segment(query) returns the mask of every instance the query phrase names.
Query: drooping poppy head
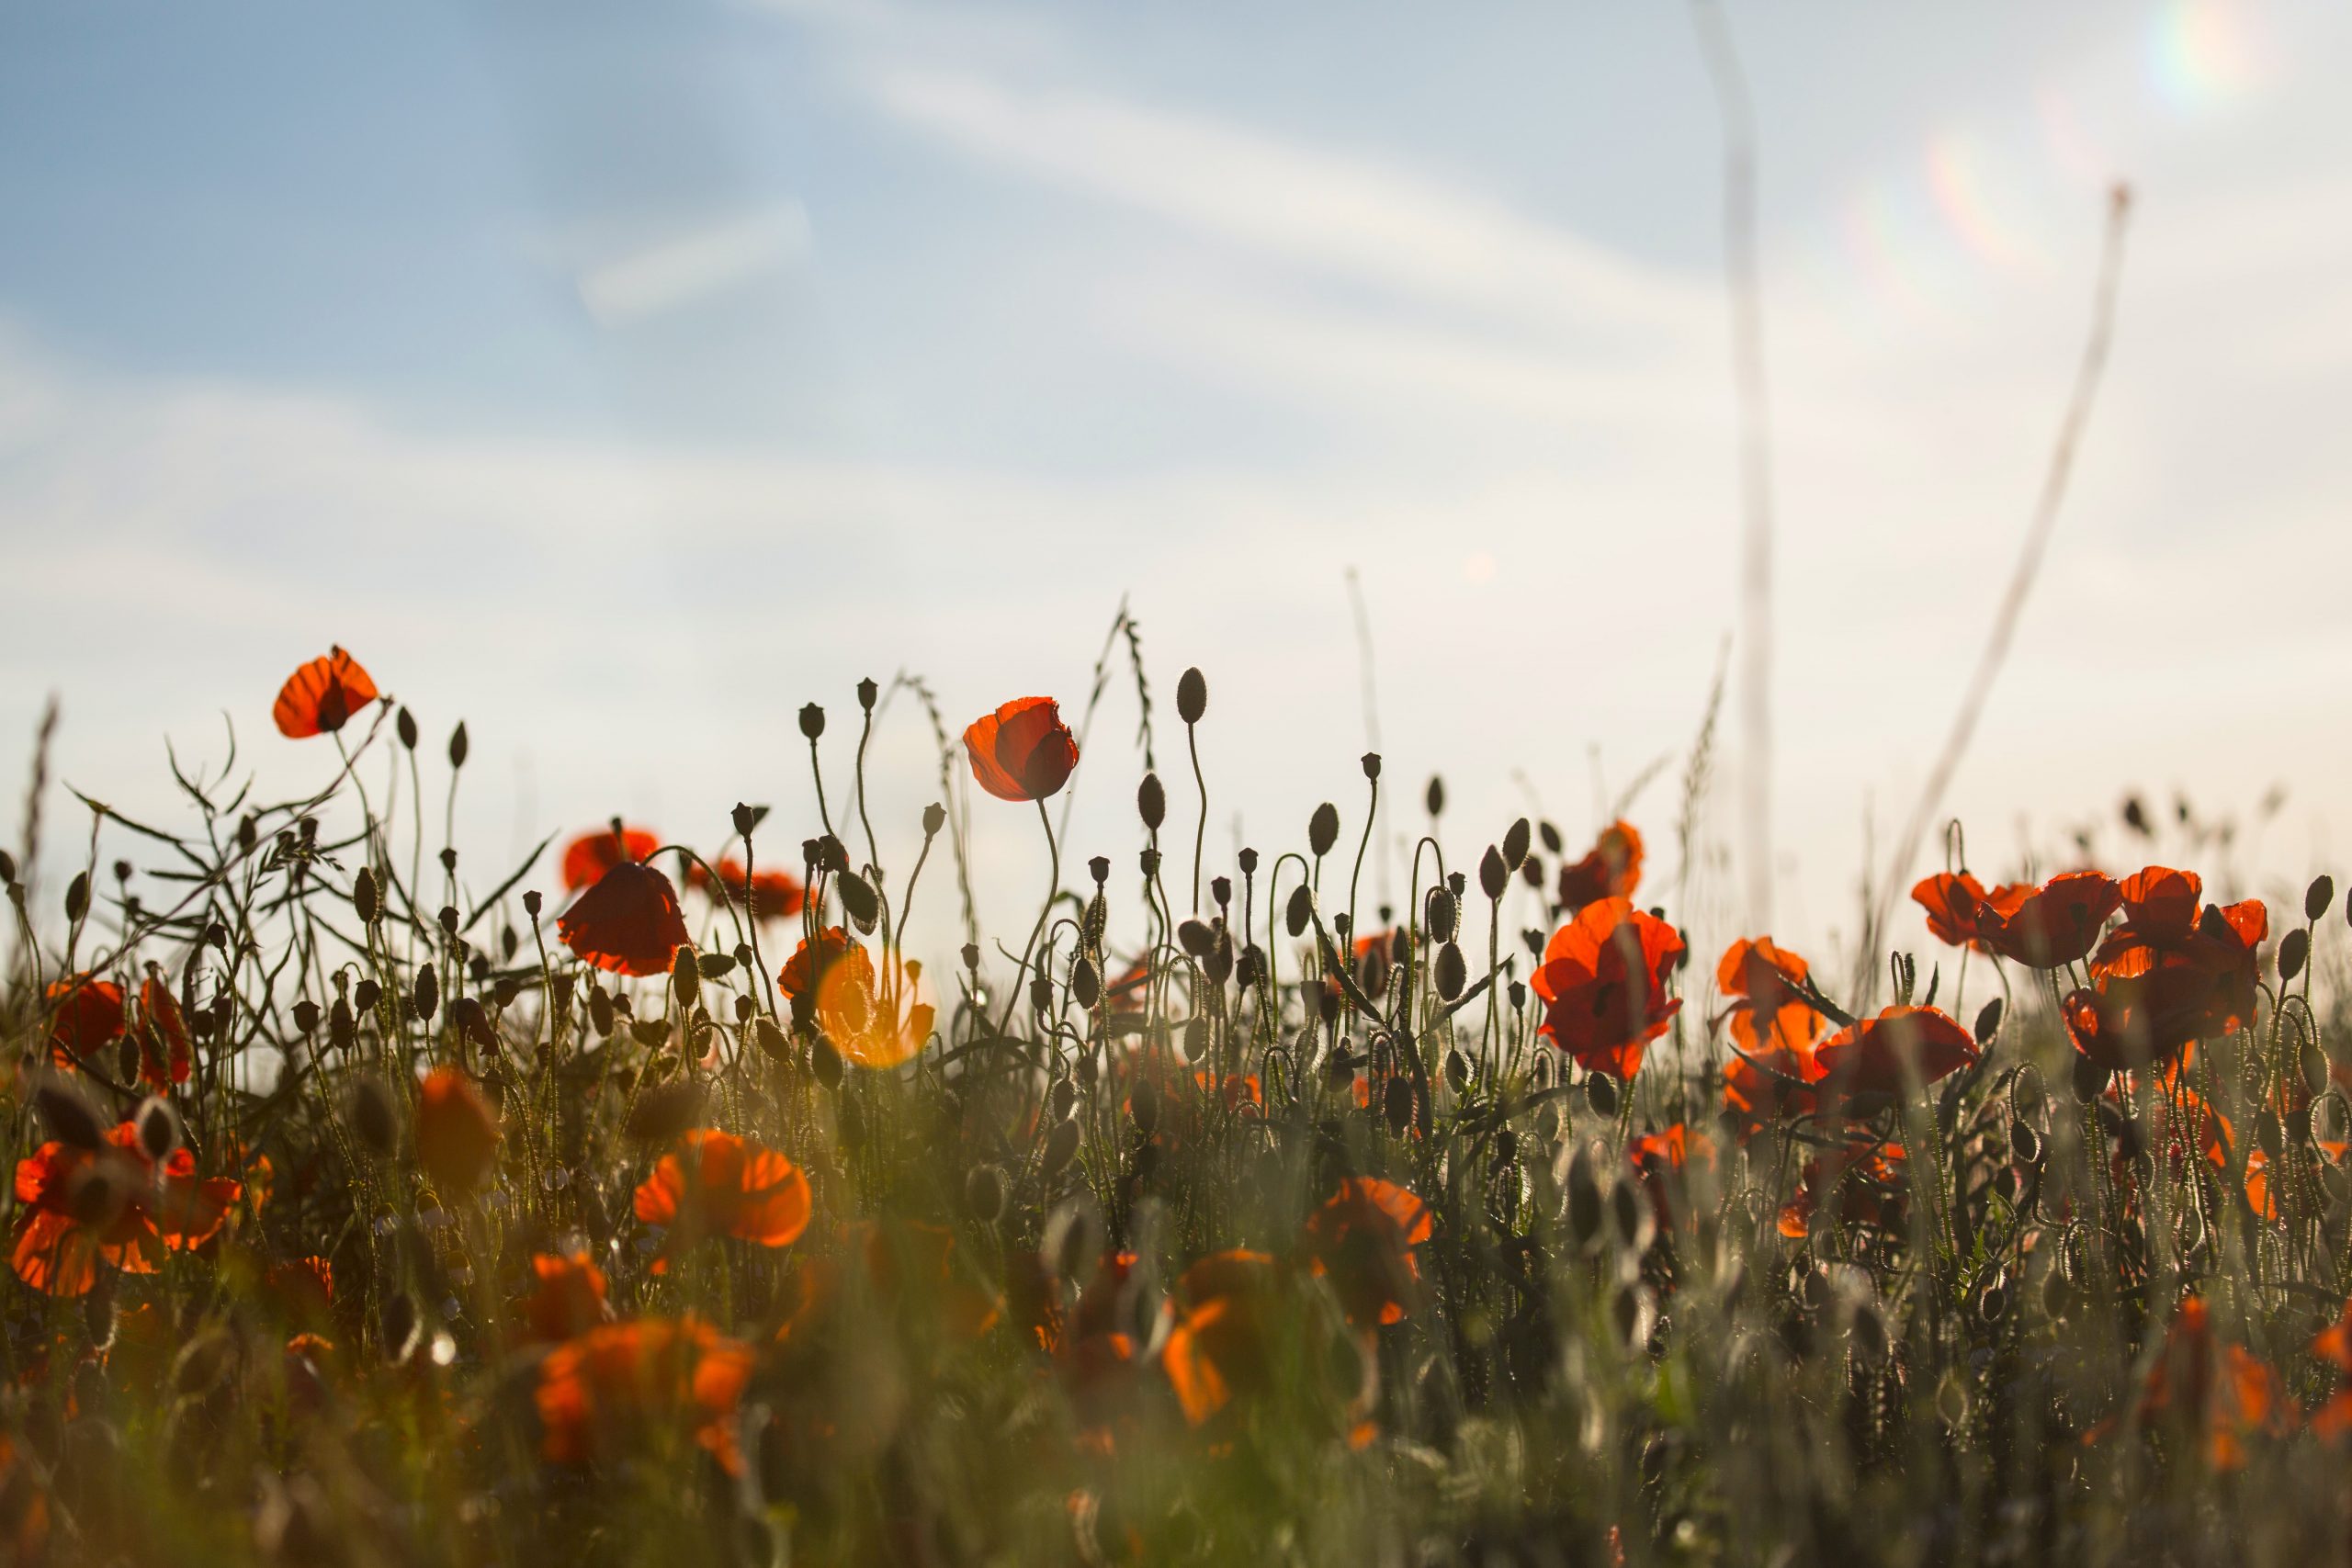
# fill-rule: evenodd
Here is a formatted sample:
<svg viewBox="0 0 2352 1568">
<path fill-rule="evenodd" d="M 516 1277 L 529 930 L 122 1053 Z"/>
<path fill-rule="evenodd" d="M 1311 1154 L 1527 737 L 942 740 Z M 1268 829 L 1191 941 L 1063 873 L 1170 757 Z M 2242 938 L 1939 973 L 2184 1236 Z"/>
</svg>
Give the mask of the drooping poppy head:
<svg viewBox="0 0 2352 1568">
<path fill-rule="evenodd" d="M 936 1013 L 933 1005 L 921 999 L 921 964 L 884 951 L 878 966 L 866 947 L 853 944 L 819 979 L 816 993 L 815 1018 L 835 1051 L 845 1059 L 865 1068 L 885 1068 L 899 1066 L 919 1055 L 930 1039 Z"/>
<path fill-rule="evenodd" d="M 541 1362 L 536 1402 L 543 1430 L 543 1454 L 551 1462 L 583 1466 L 629 1453 L 667 1428 L 690 1428 L 695 1440 L 730 1474 L 741 1474 L 742 1463 L 734 1416 L 754 1366 L 750 1348 L 691 1316 L 677 1321 L 648 1318 L 599 1325 L 559 1347 Z"/>
<path fill-rule="evenodd" d="M 1999 925 L 1989 936 L 1995 950 L 2007 959 L 2038 968 L 2055 968 L 2085 957 L 2098 942 L 2106 921 L 2123 900 L 2116 881 L 2098 871 L 2082 871 L 2056 875 L 2040 886 L 2002 890 Z"/>
<path fill-rule="evenodd" d="M 446 1066 L 430 1072 L 420 1087 L 414 1131 L 419 1163 L 445 1196 L 461 1198 L 481 1184 L 495 1168 L 500 1130 L 497 1115 L 462 1070 Z"/>
<path fill-rule="evenodd" d="M 1812 1044 L 1821 1026 L 1821 1016 L 1805 998 L 1798 984 L 1809 978 L 1809 964 L 1801 955 L 1779 947 L 1767 936 L 1736 942 L 1724 953 L 1717 971 L 1717 984 L 1725 996 L 1734 998 L 1728 1010 L 1731 1036 L 1748 1056 L 1781 1050 L 1796 1051 Z"/>
<path fill-rule="evenodd" d="M 1977 1060 L 1980 1052 L 1969 1032 L 1939 1009 L 1899 1005 L 1887 1007 L 1873 1018 L 1856 1021 L 1822 1043 L 1815 1052 L 1824 1098 L 1846 1100 L 1900 1099 L 1914 1074 L 1922 1084 L 1932 1084 Z"/>
<path fill-rule="evenodd" d="M 612 1313 L 605 1300 L 606 1279 L 586 1250 L 569 1255 L 536 1254 L 532 1259 L 533 1285 L 522 1304 L 522 1318 L 529 1339 L 557 1344 L 575 1337 L 609 1320 Z"/>
<path fill-rule="evenodd" d="M 367 670 L 337 645 L 327 655 L 301 666 L 287 680 L 276 700 L 272 714 L 278 730 L 288 738 L 300 739 L 340 730 L 355 713 L 380 695 Z"/>
<path fill-rule="evenodd" d="M 1596 900 L 1630 897 L 1639 886 L 1644 852 L 1641 836 L 1631 825 L 1621 818 L 1600 831 L 1594 846 L 1579 862 L 1561 866 L 1557 887 L 1558 902 L 1572 914 Z"/>
<path fill-rule="evenodd" d="M 963 736 L 975 778 L 988 793 L 1007 801 L 1042 801 L 1061 790 L 1079 758 L 1075 736 L 1061 720 L 1057 701 L 1043 696 L 1014 699 L 972 723 Z"/>
<path fill-rule="evenodd" d="M 1667 978 L 1687 957 L 1686 943 L 1671 924 L 1634 908 L 1624 897 L 1608 897 L 1590 904 L 1553 936 L 1530 986 L 1547 1007 L 1541 1034 L 1588 1069 L 1629 1081 L 1638 1070 L 1646 1043 L 1665 1032 L 1682 1002 L 1666 996 Z"/>
<path fill-rule="evenodd" d="M 673 1245 L 689 1242 L 699 1235 L 724 1235 L 767 1247 L 782 1247 L 797 1239 L 807 1228 L 811 1213 L 811 1191 L 805 1174 L 783 1155 L 759 1144 L 712 1128 L 687 1132 L 675 1150 L 664 1156 L 635 1194 L 634 1212 L 642 1223 L 671 1227 Z"/>
<path fill-rule="evenodd" d="M 558 934 L 577 956 L 597 967 L 634 977 L 665 974 L 671 970 L 677 949 L 691 941 L 674 888 L 665 875 L 648 865 L 626 862 L 610 869 L 558 917 Z"/>
<path fill-rule="evenodd" d="M 50 983 L 46 993 L 53 1011 L 51 1028 L 51 1042 L 60 1059 L 79 1062 L 119 1038 L 124 1031 L 124 993 L 121 985 L 86 974 Z"/>
<path fill-rule="evenodd" d="M 2001 918 L 1993 897 L 1972 873 L 1940 873 L 1922 880 L 1912 889 L 1912 898 L 1925 909 L 1929 933 L 1949 945 L 1972 947 L 1982 953 L 1994 952 L 1993 938 L 2000 931 Z"/>
<path fill-rule="evenodd" d="M 565 848 L 560 871 L 566 892 L 577 892 L 594 886 L 615 866 L 644 861 L 655 853 L 662 842 L 656 834 L 643 828 L 623 827 L 616 832 L 610 828 L 575 837 Z"/>
<path fill-rule="evenodd" d="M 1360 1327 L 1402 1321 L 1415 1294 L 1419 1273 L 1415 1247 L 1431 1236 L 1431 1220 L 1427 1206 L 1414 1193 L 1391 1182 L 1373 1178 L 1351 1178 L 1306 1222 L 1303 1248 L 1312 1272 L 1329 1281 L 1350 1325 Z"/>
</svg>

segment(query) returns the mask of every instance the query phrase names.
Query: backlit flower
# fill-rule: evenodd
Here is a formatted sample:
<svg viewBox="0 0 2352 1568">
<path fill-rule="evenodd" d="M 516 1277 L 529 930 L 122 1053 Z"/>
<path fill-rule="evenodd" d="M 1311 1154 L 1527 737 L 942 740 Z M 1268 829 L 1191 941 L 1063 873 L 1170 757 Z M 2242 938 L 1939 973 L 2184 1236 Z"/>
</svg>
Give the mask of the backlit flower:
<svg viewBox="0 0 2352 1568">
<path fill-rule="evenodd" d="M 154 1273 L 167 1252 L 198 1247 L 219 1232 L 243 1189 L 233 1179 L 198 1179 L 193 1154 L 178 1148 L 159 1167 L 141 1152 L 134 1122 L 124 1122 L 107 1133 L 103 1147 L 90 1151 L 51 1141 L 17 1164 L 15 1190 L 19 1219 L 11 1262 L 26 1284 L 52 1295 L 79 1296 L 92 1289 L 100 1265 L 132 1274 Z"/>
<path fill-rule="evenodd" d="M 1594 846 L 1580 861 L 1561 866 L 1557 886 L 1557 901 L 1571 913 L 1600 899 L 1629 897 L 1638 888 L 1644 854 L 1642 838 L 1629 823 L 1618 819 L 1600 832 Z"/>
<path fill-rule="evenodd" d="M 731 1475 L 742 1469 L 734 1416 L 753 1369 L 752 1351 L 696 1318 L 675 1320 L 647 1318 L 600 1325 L 553 1349 L 541 1363 L 536 1402 L 543 1430 L 543 1454 L 551 1462 L 582 1466 L 628 1453 L 673 1431 L 686 1432 Z"/>
<path fill-rule="evenodd" d="M 811 1191 L 805 1174 L 783 1155 L 754 1142 L 719 1131 L 704 1129 L 687 1133 L 675 1151 L 664 1156 L 635 1193 L 634 1213 L 642 1223 L 669 1227 L 673 1233 L 664 1256 L 703 1235 L 727 1235 L 767 1247 L 784 1247 L 803 1235 L 811 1215 Z M 655 1271 L 663 1271 L 663 1260 L 656 1259 Z"/>
<path fill-rule="evenodd" d="M 1381 1179 L 1358 1177 L 1343 1179 L 1338 1191 L 1306 1219 L 1302 1248 L 1313 1273 L 1329 1281 L 1349 1323 L 1358 1326 L 1396 1324 L 1404 1318 L 1417 1292 L 1419 1271 L 1415 1247 L 1431 1235 L 1431 1219 L 1426 1204 L 1409 1190 Z"/>
<path fill-rule="evenodd" d="M 1911 896 L 1926 911 L 1928 931 L 1940 941 L 1954 946 L 1967 945 L 1985 953 L 1994 952 L 1993 936 L 1999 930 L 2001 919 L 1995 898 L 1973 874 L 1964 872 L 1932 874 L 1914 886 Z"/>
<path fill-rule="evenodd" d="M 1921 1084 L 1931 1084 L 1976 1061 L 1980 1053 L 1972 1035 L 1954 1020 L 1936 1008 L 1897 1005 L 1885 1008 L 1874 1018 L 1858 1021 L 1821 1043 L 1815 1053 L 1823 1099 L 1894 1099 L 1904 1095 L 1914 1074 Z"/>
<path fill-rule="evenodd" d="M 1589 905 L 1552 937 L 1530 985 L 1547 1008 L 1541 1033 L 1588 1069 L 1629 1081 L 1638 1070 L 1646 1043 L 1664 1033 L 1682 1002 L 1666 996 L 1666 978 L 1688 956 L 1682 938 L 1670 924 L 1634 908 L 1624 897 L 1607 897 Z"/>
<path fill-rule="evenodd" d="M 2104 923 L 2123 900 L 2116 881 L 2098 871 L 2081 871 L 2056 875 L 2041 885 L 2002 889 L 1995 895 L 1999 924 L 1988 934 L 1994 949 L 2003 956 L 2035 968 L 2056 968 L 2082 958 L 2098 943 Z"/>
<path fill-rule="evenodd" d="M 414 1131 L 418 1162 L 445 1197 L 462 1197 L 481 1184 L 494 1171 L 500 1131 L 497 1115 L 463 1071 L 451 1066 L 430 1072 L 420 1087 Z"/>
<path fill-rule="evenodd" d="M 580 835 L 567 844 L 562 856 L 560 873 L 565 891 L 573 893 L 592 886 L 616 866 L 645 861 L 658 851 L 662 840 L 650 830 L 639 828 L 619 827 Z"/>
<path fill-rule="evenodd" d="M 1732 1001 L 1727 1010 L 1731 1035 L 1742 1051 L 1750 1055 L 1811 1045 L 1822 1023 L 1821 1016 L 1804 998 L 1796 984 L 1809 978 L 1809 964 L 1801 955 L 1777 946 L 1769 936 L 1737 941 L 1724 953 L 1717 972 L 1718 987 Z"/>
<path fill-rule="evenodd" d="M 634 977 L 665 974 L 673 967 L 676 949 L 691 941 L 673 884 L 661 872 L 641 863 L 625 863 L 610 869 L 558 917 L 558 933 L 575 954 L 594 966 Z"/>
<path fill-rule="evenodd" d="M 297 739 L 340 730 L 353 715 L 380 695 L 369 674 L 346 652 L 336 645 L 329 654 L 302 665 L 286 682 L 274 704 L 273 717 L 280 733 Z"/>
<path fill-rule="evenodd" d="M 936 1013 L 932 1004 L 918 999 L 921 965 L 885 951 L 878 966 L 866 947 L 853 944 L 819 979 L 816 994 L 816 1020 L 835 1051 L 847 1060 L 870 1069 L 899 1066 L 920 1054 L 930 1038 Z"/>
<path fill-rule="evenodd" d="M 1079 758 L 1075 738 L 1060 717 L 1057 702 L 1047 697 L 1024 697 L 1009 702 L 970 724 L 963 738 L 975 778 L 988 793 L 1009 801 L 1038 801 L 1051 796 L 1062 788 Z"/>
</svg>

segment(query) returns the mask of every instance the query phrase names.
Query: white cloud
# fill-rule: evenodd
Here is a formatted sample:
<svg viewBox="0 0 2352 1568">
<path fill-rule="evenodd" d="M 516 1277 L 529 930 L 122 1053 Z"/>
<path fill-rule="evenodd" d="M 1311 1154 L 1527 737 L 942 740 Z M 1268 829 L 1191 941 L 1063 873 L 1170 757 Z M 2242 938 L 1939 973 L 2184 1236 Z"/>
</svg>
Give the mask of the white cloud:
<svg viewBox="0 0 2352 1568">
<path fill-rule="evenodd" d="M 788 203 L 674 234 L 581 270 L 575 286 L 583 307 L 601 326 L 620 327 L 722 294 L 807 256 L 812 242 L 806 210 L 798 203 Z"/>
</svg>

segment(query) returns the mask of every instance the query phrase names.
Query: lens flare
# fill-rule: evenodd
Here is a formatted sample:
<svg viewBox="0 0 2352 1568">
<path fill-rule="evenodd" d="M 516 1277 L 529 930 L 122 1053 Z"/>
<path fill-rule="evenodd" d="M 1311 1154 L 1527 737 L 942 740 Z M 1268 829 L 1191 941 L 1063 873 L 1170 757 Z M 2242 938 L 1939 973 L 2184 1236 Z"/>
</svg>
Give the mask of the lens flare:
<svg viewBox="0 0 2352 1568">
<path fill-rule="evenodd" d="M 1978 260 L 2007 269 L 2036 260 L 2030 243 L 1999 215 L 1987 194 L 1982 151 L 1975 140 L 1962 132 L 1941 132 L 1930 139 L 1926 154 L 1928 187 L 1936 209 L 1953 236 Z"/>
<path fill-rule="evenodd" d="M 2215 109 L 2242 97 L 2258 86 L 2264 74 L 2263 51 L 2243 6 L 2222 0 L 2171 0 L 2158 11 L 2147 40 L 2147 64 L 2151 84 L 2159 98 L 2177 112 L 2187 114 Z"/>
</svg>

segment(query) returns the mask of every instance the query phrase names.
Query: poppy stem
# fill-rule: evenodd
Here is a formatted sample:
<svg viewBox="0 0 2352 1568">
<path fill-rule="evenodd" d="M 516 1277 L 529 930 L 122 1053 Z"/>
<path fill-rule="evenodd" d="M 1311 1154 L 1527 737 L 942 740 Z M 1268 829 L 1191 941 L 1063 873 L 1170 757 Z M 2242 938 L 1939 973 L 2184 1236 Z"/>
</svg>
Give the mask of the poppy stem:
<svg viewBox="0 0 2352 1568">
<path fill-rule="evenodd" d="M 1006 1034 L 1012 1011 L 1018 1007 L 1023 989 L 1023 977 L 1028 968 L 1030 957 L 1045 930 L 1058 893 L 1058 846 L 1043 799 L 1035 802 L 1048 845 L 1051 866 L 1048 892 L 1036 922 L 1024 945 L 1012 982 L 1011 994 L 999 1019 L 995 1033 L 1001 1038 Z"/>
<path fill-rule="evenodd" d="M 1349 907 L 1348 936 L 1351 942 L 1358 939 L 1357 910 L 1357 892 L 1362 868 L 1377 815 L 1379 793 L 1377 773 L 1373 773 L 1369 778 L 1370 796 L 1367 817 L 1351 878 Z M 1372 763 L 1376 766 L 1376 757 Z"/>
<path fill-rule="evenodd" d="M 1188 749 L 1200 802 L 1195 840 L 1190 909 L 1195 916 L 1199 911 L 1199 898 L 1205 827 L 1208 807 L 1204 780 L 1198 755 L 1195 725 L 1188 721 L 1186 725 Z"/>
</svg>

